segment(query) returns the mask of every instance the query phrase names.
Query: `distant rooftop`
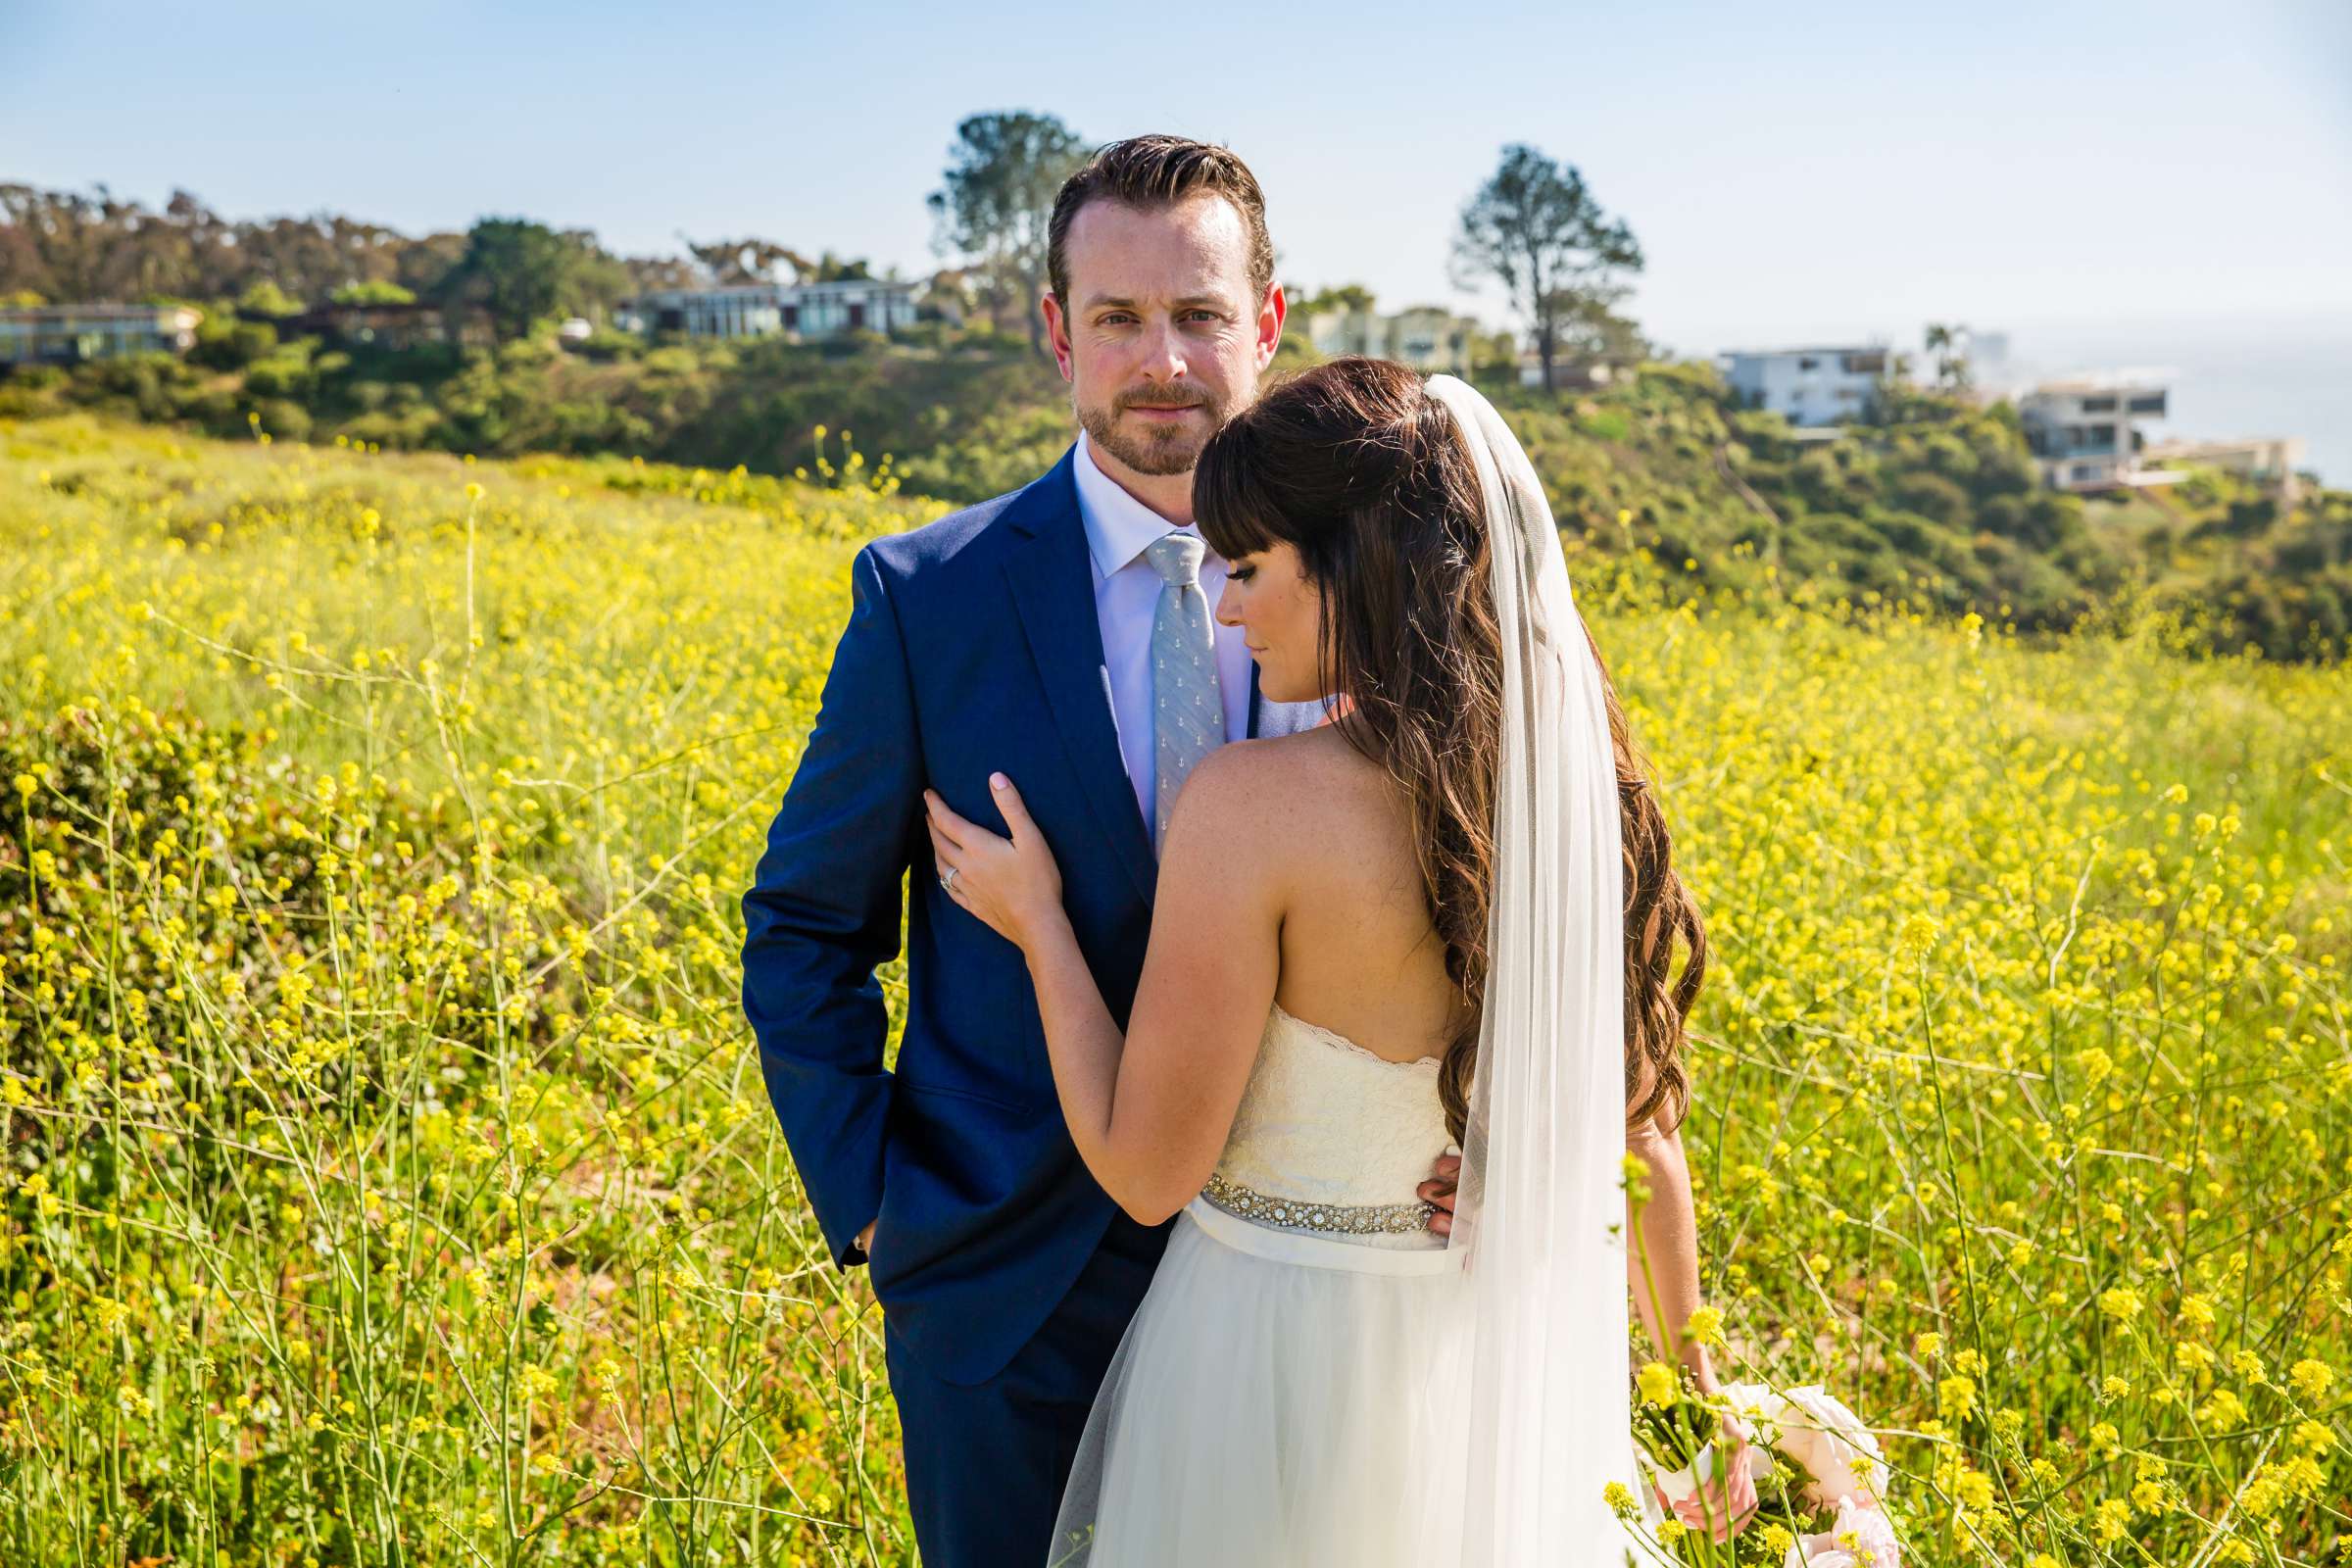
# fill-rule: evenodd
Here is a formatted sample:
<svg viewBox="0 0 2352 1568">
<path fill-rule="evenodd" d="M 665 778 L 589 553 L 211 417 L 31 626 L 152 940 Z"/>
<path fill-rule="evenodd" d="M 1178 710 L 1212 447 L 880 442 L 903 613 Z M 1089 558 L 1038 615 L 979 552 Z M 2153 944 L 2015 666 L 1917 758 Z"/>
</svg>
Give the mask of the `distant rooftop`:
<svg viewBox="0 0 2352 1568">
<path fill-rule="evenodd" d="M 2033 382 L 2030 391 L 2061 395 L 2122 391 L 2166 386 L 2178 377 L 2178 372 L 2168 368 L 2151 367 L 2075 372 L 2059 377 Z"/>
<path fill-rule="evenodd" d="M 148 305 L 114 303 L 84 303 L 0 309 L 0 317 L 13 320 L 92 319 L 152 319 L 160 314 L 178 312 L 202 315 L 192 307 L 177 305 Z"/>
<path fill-rule="evenodd" d="M 1725 357 L 1756 358 L 1794 355 L 1832 355 L 1887 352 L 1891 346 L 1882 341 L 1834 345 L 1735 349 L 1724 350 L 1719 353 Z"/>
</svg>

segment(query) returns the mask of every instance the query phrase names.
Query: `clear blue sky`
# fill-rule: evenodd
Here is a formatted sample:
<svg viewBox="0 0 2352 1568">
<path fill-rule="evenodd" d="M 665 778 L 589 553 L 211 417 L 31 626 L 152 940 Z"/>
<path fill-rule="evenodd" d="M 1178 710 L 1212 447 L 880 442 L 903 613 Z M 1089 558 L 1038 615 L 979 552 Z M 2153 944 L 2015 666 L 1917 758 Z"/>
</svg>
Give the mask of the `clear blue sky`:
<svg viewBox="0 0 2352 1568">
<path fill-rule="evenodd" d="M 592 228 L 614 249 L 674 252 L 678 236 L 757 233 L 922 272 L 936 266 L 924 205 L 961 114 L 1010 106 L 1054 112 L 1092 140 L 1161 128 L 1231 143 L 1266 185 L 1283 277 L 1312 284 L 1364 281 L 1389 305 L 1437 300 L 1504 319 L 1500 300 L 1456 297 L 1445 267 L 1455 212 L 1513 139 L 1576 164 L 1605 209 L 1628 219 L 1650 258 L 1634 306 L 1652 335 L 1681 350 L 1879 333 L 1910 346 L 1929 318 L 2032 331 L 2240 318 L 2278 332 L 2352 322 L 2352 6 L 2341 0 L 2115 3 L 1518 5 L 1478 7 L 1467 22 L 1429 4 L 978 5 L 491 4 L 141 6 L 89 0 L 0 0 L 0 177 L 161 201 L 179 184 L 230 217 L 334 209 L 416 232 L 501 212 Z"/>
</svg>

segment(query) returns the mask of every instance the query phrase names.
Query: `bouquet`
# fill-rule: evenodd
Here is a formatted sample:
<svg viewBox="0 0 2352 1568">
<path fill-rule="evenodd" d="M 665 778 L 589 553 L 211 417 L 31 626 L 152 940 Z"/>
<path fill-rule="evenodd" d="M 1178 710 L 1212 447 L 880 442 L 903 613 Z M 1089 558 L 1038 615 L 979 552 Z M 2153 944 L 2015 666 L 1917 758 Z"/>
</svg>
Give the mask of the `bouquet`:
<svg viewBox="0 0 2352 1568">
<path fill-rule="evenodd" d="M 1817 1384 L 1777 1391 L 1763 1383 L 1728 1384 L 1706 1396 L 1655 1362 L 1642 1379 L 1643 1396 L 1636 1415 L 1637 1451 L 1653 1484 L 1670 1504 L 1692 1503 L 1716 1476 L 1723 1414 L 1730 1413 L 1749 1436 L 1745 1455 L 1758 1503 L 1722 1545 L 1693 1531 L 1677 1537 L 1681 1562 L 1772 1562 L 1779 1568 L 1900 1568 L 1899 1541 L 1884 1505 L 1886 1469 L 1878 1440 L 1851 1410 Z M 1754 1546 L 1741 1546 L 1740 1537 L 1753 1535 Z"/>
</svg>

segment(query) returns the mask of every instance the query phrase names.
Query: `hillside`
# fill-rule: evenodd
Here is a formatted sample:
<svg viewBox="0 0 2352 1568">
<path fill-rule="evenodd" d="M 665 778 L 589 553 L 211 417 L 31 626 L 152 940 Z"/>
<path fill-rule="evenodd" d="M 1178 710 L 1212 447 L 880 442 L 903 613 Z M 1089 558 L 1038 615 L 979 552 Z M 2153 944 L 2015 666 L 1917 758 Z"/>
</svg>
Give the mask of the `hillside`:
<svg viewBox="0 0 2352 1568">
<path fill-rule="evenodd" d="M 867 1276 L 831 1267 L 776 1128 L 739 999 L 740 897 L 814 714 L 859 541 L 938 514 L 864 480 L 832 486 L 606 457 L 483 460 L 199 436 L 77 416 L 0 429 L 0 1562 L 416 1563 L 906 1568 L 914 1548 Z M 2341 1535 L 2349 1273 L 2342 1159 L 2352 1140 L 2344 671 L 2176 655 L 2157 623 L 2032 639 L 1894 608 L 1721 591 L 1670 601 L 1681 574 L 1568 535 L 1579 599 L 1642 741 L 1709 948 L 1692 1026 L 1688 1153 L 1724 1377 L 1825 1384 L 1883 1432 L 1908 1565 L 2323 1561 Z M 1599 436 L 1610 461 L 1557 471 L 1580 518 L 1661 482 L 1673 444 L 1713 433 L 1670 380 L 1661 410 Z M 881 986 L 903 1017 L 905 969 L 891 961 Z"/>
<path fill-rule="evenodd" d="M 2295 660 L 2334 660 L 2352 645 L 2352 493 L 2317 491 L 2287 514 L 2264 494 L 2210 469 L 2154 502 L 2089 503 L 2039 489 L 2013 411 L 1913 395 L 1889 423 L 1852 426 L 1840 441 L 1806 440 L 1776 416 L 1741 409 L 1706 366 L 1654 363 L 1601 390 L 1554 396 L 1487 380 L 1549 482 L 1560 520 L 1604 554 L 1648 555 L 1680 582 L 1676 596 L 1724 590 L 1895 601 L 2037 631 L 2096 624 L 2151 608 L 2175 617 L 2187 644 Z M 611 333 L 569 350 L 542 337 L 490 350 L 332 348 L 312 337 L 281 343 L 267 323 L 215 324 L 187 363 L 163 358 L 20 374 L 0 383 L 0 414 L 36 415 L 80 407 L 210 431 L 475 454 L 612 454 L 690 466 L 864 484 L 880 473 L 911 493 L 963 502 L 1008 490 L 1045 469 L 1070 439 L 1066 386 L 1017 341 L 927 325 L 918 343 L 865 337 L 820 346 L 777 341 L 654 347 Z M 1294 333 L 1276 371 L 1312 361 Z"/>
</svg>

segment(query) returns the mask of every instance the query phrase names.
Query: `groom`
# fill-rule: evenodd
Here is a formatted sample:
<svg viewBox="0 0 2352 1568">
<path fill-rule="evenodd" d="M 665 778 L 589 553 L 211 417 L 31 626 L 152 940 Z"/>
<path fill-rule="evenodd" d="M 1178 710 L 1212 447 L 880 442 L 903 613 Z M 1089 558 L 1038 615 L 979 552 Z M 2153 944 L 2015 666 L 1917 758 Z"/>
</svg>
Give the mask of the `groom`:
<svg viewBox="0 0 2352 1568">
<path fill-rule="evenodd" d="M 866 1261 L 885 1315 L 886 1368 L 902 1420 L 909 1507 L 926 1568 L 1039 1568 L 1080 1434 L 1104 1369 L 1149 1283 L 1169 1229 L 1129 1219 L 1083 1168 L 1060 1115 L 1033 987 L 1019 950 L 955 905 L 939 884 L 922 823 L 925 786 L 967 818 L 1005 832 L 986 782 L 992 768 L 1008 773 L 1057 855 L 1070 917 L 1111 1012 L 1124 1025 L 1145 957 L 1156 862 L 1156 807 L 1211 744 L 1311 727 L 1324 705 L 1262 701 L 1241 628 L 1208 624 L 1226 570 L 1192 526 L 1191 470 L 1209 435 L 1254 397 L 1286 319 L 1257 181 L 1229 150 L 1170 136 L 1144 136 L 1103 147 L 1060 188 L 1051 220 L 1046 323 L 1083 433 L 1051 471 L 1022 489 L 860 549 L 852 564 L 852 608 L 808 743 L 745 899 L 744 1001 L 774 1107 L 828 1248 L 843 1267 Z M 1174 651 L 1192 692 L 1221 708 L 1221 737 L 1155 729 L 1152 671 Z M 895 1071 L 884 1071 L 887 1011 L 872 970 L 899 953 L 903 877 L 912 868 L 906 1020 Z"/>
</svg>

